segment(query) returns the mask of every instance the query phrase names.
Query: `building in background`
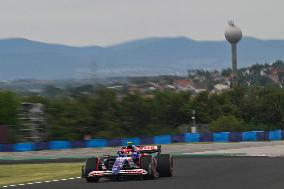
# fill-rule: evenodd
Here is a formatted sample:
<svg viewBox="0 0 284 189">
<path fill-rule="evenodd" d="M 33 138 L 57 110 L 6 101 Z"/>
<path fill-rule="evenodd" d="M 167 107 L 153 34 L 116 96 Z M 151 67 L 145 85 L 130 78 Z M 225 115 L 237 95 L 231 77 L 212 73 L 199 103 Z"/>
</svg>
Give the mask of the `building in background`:
<svg viewBox="0 0 284 189">
<path fill-rule="evenodd" d="M 36 142 L 45 140 L 47 138 L 48 132 L 46 126 L 45 118 L 44 113 L 44 105 L 40 103 L 27 103 L 25 102 L 21 104 L 21 109 L 20 111 L 19 118 L 21 121 L 21 135 L 23 136 L 23 140 L 26 142 Z"/>
</svg>

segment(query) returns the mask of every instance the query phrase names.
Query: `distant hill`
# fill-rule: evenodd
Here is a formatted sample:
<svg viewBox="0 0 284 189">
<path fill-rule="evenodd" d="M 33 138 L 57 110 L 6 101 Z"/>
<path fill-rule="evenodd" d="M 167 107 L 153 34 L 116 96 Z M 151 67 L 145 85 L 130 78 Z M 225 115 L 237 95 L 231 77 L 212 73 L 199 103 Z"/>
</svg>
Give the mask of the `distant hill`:
<svg viewBox="0 0 284 189">
<path fill-rule="evenodd" d="M 129 75 L 133 76 L 167 74 L 186 74 L 187 69 L 220 69 L 230 66 L 230 51 L 228 43 L 224 41 L 197 41 L 183 37 L 178 37 L 174 38 L 149 38 L 137 40 L 106 47 L 93 46 L 83 47 L 75 47 L 63 45 L 43 43 L 18 38 L 0 40 L 0 79 L 56 79 L 87 78 L 97 76 L 103 77 L 114 76 L 125 76 Z M 251 65 L 257 63 L 273 62 L 277 59 L 284 59 L 284 40 L 261 40 L 254 38 L 246 37 L 240 42 L 238 50 L 239 56 L 239 66 L 242 67 Z"/>
</svg>

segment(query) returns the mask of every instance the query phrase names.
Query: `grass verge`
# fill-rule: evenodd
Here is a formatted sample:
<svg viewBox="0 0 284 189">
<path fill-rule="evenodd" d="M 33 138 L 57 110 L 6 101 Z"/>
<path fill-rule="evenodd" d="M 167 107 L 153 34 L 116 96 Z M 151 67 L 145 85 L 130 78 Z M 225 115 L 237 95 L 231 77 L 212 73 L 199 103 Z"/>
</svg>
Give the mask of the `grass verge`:
<svg viewBox="0 0 284 189">
<path fill-rule="evenodd" d="M 28 183 L 30 182 L 43 181 L 55 179 L 60 179 L 80 176 L 82 163 L 44 163 L 40 164 L 26 164 L 4 165 L 0 165 L 0 186 L 2 186 L 12 184 Z"/>
</svg>

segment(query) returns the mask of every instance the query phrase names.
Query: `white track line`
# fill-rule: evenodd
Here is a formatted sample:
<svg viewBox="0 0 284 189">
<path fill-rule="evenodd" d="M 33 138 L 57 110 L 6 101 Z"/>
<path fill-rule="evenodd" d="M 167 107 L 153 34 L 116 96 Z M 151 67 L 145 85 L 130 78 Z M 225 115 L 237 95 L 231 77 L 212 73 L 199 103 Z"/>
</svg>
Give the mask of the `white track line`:
<svg viewBox="0 0 284 189">
<path fill-rule="evenodd" d="M 1 188 L 7 188 L 19 186 L 23 186 L 37 184 L 48 183 L 62 181 L 72 180 L 76 179 L 80 179 L 82 177 L 73 177 L 69 178 L 61 179 L 56 180 L 58 179 L 44 181 L 40 181 L 27 183 L 15 184 L 2 186 Z"/>
</svg>

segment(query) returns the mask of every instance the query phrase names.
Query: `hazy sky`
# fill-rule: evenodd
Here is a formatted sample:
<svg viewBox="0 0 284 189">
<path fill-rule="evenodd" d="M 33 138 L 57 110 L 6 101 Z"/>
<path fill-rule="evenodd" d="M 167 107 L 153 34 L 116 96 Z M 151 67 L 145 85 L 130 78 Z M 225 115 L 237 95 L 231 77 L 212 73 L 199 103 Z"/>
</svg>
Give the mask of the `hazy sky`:
<svg viewBox="0 0 284 189">
<path fill-rule="evenodd" d="M 284 39 L 283 9 L 284 5 L 284 0 L 172 0 L 0 0 L 0 38 L 17 37 L 22 37 L 35 40 L 53 43 L 60 43 L 79 46 L 96 44 L 103 46 L 129 40 L 152 36 L 183 36 L 190 37 L 197 40 L 217 40 L 224 39 L 223 33 L 227 25 L 227 20 L 233 18 L 236 24 L 242 28 L 244 35 L 253 36 L 264 39 Z"/>
</svg>

